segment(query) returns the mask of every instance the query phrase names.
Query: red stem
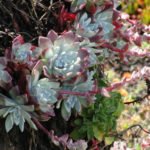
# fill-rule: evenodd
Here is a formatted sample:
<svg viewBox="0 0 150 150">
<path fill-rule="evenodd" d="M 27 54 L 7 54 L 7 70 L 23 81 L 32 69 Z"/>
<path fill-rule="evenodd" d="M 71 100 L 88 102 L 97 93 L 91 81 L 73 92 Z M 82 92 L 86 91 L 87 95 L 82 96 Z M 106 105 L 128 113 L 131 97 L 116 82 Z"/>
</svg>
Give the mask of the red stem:
<svg viewBox="0 0 150 150">
<path fill-rule="evenodd" d="M 38 120 L 32 115 L 31 114 L 32 118 L 32 119 L 39 129 L 40 129 L 49 137 L 50 137 L 50 133 Z"/>
<path fill-rule="evenodd" d="M 72 91 L 68 91 L 60 90 L 59 89 L 58 94 L 65 94 L 72 95 L 83 96 L 87 96 L 88 94 L 93 95 L 97 94 L 102 92 L 102 89 L 98 89 L 100 90 L 94 91 L 80 92 Z M 108 91 L 111 91 L 117 87 L 110 86 L 111 87 L 104 88 Z"/>
<path fill-rule="evenodd" d="M 108 43 L 106 44 L 102 44 L 102 47 L 110 49 L 113 51 L 121 53 L 123 52 L 119 49 L 115 47 Z"/>
</svg>

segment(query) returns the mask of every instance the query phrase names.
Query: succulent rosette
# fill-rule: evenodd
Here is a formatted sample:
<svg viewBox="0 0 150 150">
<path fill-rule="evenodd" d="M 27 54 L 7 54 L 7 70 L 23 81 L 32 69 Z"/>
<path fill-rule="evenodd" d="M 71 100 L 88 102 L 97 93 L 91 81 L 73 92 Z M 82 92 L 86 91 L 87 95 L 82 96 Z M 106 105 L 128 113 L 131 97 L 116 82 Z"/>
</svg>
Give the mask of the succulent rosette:
<svg viewBox="0 0 150 150">
<path fill-rule="evenodd" d="M 55 90 L 58 90 L 60 85 L 59 84 L 58 82 L 53 82 L 47 78 L 38 79 L 41 74 L 41 70 L 42 66 L 41 61 L 38 61 L 36 65 L 34 67 L 32 71 L 32 76 L 28 75 L 27 78 L 28 83 L 28 87 L 32 100 L 36 103 L 39 108 L 37 108 L 43 112 L 47 113 L 48 116 L 53 116 L 55 115 L 53 110 L 54 106 L 54 105 L 57 101 L 57 91 Z M 41 119 L 46 120 L 50 118 L 48 117 L 42 116 L 43 118 Z"/>
<path fill-rule="evenodd" d="M 64 98 L 62 105 L 61 110 L 62 117 L 66 120 L 68 120 L 70 118 L 71 114 L 71 110 L 73 109 L 78 113 L 80 114 L 82 110 L 82 106 L 86 107 L 90 105 L 90 103 L 93 103 L 95 99 L 95 96 L 94 95 L 92 96 L 89 95 L 89 97 L 73 95 L 69 96 L 70 95 L 65 95 Z M 83 92 L 95 90 L 93 89 L 97 86 L 95 86 L 93 78 L 94 73 L 93 71 L 91 72 L 87 72 L 87 79 L 85 82 L 82 78 L 77 84 L 73 85 L 71 85 L 65 84 L 63 85 L 62 90 L 76 91 L 76 92 L 78 91 Z"/>
<path fill-rule="evenodd" d="M 92 23 L 92 21 L 90 17 L 88 17 L 88 15 L 86 12 L 80 16 L 78 15 L 74 24 L 74 28 L 76 29 L 76 34 L 78 34 L 83 37 L 90 38 L 92 38 L 93 36 L 97 36 L 96 35 L 99 31 L 98 24 L 93 23 L 95 22 Z"/>
<path fill-rule="evenodd" d="M 81 77 L 86 70 L 87 72 L 87 70 L 90 65 L 89 55 L 90 55 L 89 51 L 85 48 L 80 46 L 80 43 L 78 37 L 72 32 L 71 31 L 63 33 L 63 34 L 59 36 L 52 30 L 48 33 L 47 37 L 40 37 L 39 40 L 39 45 L 43 50 L 43 61 L 46 65 L 44 67 L 44 71 L 45 75 L 49 77 L 49 78 L 53 77 L 60 80 L 69 82 L 74 83 L 78 77 Z"/>
<path fill-rule="evenodd" d="M 28 64 L 29 66 L 33 66 L 35 60 L 37 60 L 40 56 L 42 51 L 41 50 L 39 47 L 34 46 L 30 43 L 24 43 L 23 37 L 20 35 L 18 36 L 14 39 L 12 43 L 11 58 L 10 58 L 13 62 L 23 64 Z"/>
<path fill-rule="evenodd" d="M 7 132 L 8 132 L 12 129 L 14 124 L 18 126 L 20 126 L 19 127 L 22 133 L 24 130 L 24 124 L 26 120 L 30 126 L 31 127 L 34 129 L 37 129 L 36 125 L 34 123 L 31 119 L 31 117 L 30 112 L 31 114 L 34 110 L 34 106 L 32 105 L 27 105 L 28 99 L 26 94 L 22 95 L 21 96 L 19 90 L 18 86 L 15 86 L 8 92 L 10 96 L 11 97 L 8 97 L 0 93 L 0 105 L 3 106 L 0 110 L 0 116 L 4 116 L 2 117 L 6 118 L 5 123 L 5 127 Z"/>
</svg>

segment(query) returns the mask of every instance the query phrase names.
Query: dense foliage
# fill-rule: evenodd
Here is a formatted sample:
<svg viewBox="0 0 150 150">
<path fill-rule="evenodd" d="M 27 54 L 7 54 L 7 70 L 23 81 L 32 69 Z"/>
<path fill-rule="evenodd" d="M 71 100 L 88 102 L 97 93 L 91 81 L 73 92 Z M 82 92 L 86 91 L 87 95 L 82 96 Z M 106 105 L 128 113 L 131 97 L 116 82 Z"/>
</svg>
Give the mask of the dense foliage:
<svg viewBox="0 0 150 150">
<path fill-rule="evenodd" d="M 61 144 L 66 148 L 73 150 L 83 150 L 90 146 L 99 149 L 99 143 L 104 141 L 105 145 L 109 145 L 115 140 L 117 120 L 124 108 L 124 105 L 120 94 L 114 90 L 128 83 L 133 83 L 137 80 L 144 79 L 149 79 L 150 75 L 150 68 L 146 66 L 137 71 L 133 72 L 130 78 L 123 77 L 121 81 L 110 84 L 103 74 L 103 69 L 110 56 L 117 57 L 121 62 L 128 63 L 128 59 L 133 56 L 139 56 L 143 57 L 150 54 L 147 49 L 143 50 L 141 47 L 144 41 L 146 42 L 150 41 L 150 27 L 142 24 L 137 21 L 130 20 L 128 14 L 122 13 L 115 9 L 119 4 L 119 0 L 69 0 L 70 11 L 63 6 L 59 18 L 59 22 L 58 26 L 62 31 L 60 34 L 53 30 L 49 31 L 46 37 L 39 35 L 38 46 L 34 46 L 30 43 L 25 43 L 21 35 L 17 36 L 12 42 L 12 47 L 5 50 L 4 56 L 0 58 L 0 86 L 1 90 L 0 97 L 0 116 L 6 118 L 5 123 L 7 133 L 12 129 L 14 124 L 18 126 L 23 133 L 25 120 L 29 124 L 31 128 L 36 129 L 40 128 L 47 134 L 53 143 L 59 146 Z M 63 119 L 71 126 L 71 131 L 60 137 L 55 136 L 53 130 L 49 131 L 41 125 L 40 121 L 47 121 L 54 117 L 58 118 L 56 112 L 57 108 Z"/>
<path fill-rule="evenodd" d="M 123 11 L 127 12 L 129 15 L 130 13 L 130 15 L 132 19 L 136 19 L 141 18 L 141 22 L 143 22 L 145 24 L 150 24 L 150 16 L 149 18 L 150 12 L 150 1 L 148 0 L 134 0 L 132 1 L 128 0 L 126 1 L 122 1 L 122 5 Z"/>
</svg>

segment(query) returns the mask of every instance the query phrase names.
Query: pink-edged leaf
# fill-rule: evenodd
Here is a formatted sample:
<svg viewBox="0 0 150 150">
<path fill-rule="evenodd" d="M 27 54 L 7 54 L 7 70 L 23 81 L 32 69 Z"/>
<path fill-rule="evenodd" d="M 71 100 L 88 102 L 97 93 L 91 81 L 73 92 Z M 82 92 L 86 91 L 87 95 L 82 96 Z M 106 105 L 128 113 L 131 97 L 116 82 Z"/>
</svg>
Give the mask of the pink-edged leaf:
<svg viewBox="0 0 150 150">
<path fill-rule="evenodd" d="M 34 46 L 31 46 L 30 50 L 32 50 L 32 51 L 36 49 L 38 47 Z"/>
<path fill-rule="evenodd" d="M 53 45 L 51 40 L 50 39 L 46 37 L 40 36 L 38 41 L 39 47 L 42 47 L 40 48 L 45 49 L 51 47 Z"/>
<path fill-rule="evenodd" d="M 86 5 L 86 3 L 85 3 L 81 5 L 80 5 L 79 9 L 82 10 Z"/>
<path fill-rule="evenodd" d="M 24 40 L 22 36 L 20 35 L 16 37 L 12 42 L 12 47 L 24 44 Z"/>
<path fill-rule="evenodd" d="M 113 18 L 112 18 L 114 23 L 115 22 L 118 20 L 118 19 L 120 15 L 120 12 L 118 10 L 114 9 L 113 10 Z"/>
<path fill-rule="evenodd" d="M 69 32 L 65 32 L 59 37 L 65 39 L 65 41 L 70 42 L 72 42 L 70 44 L 74 42 L 75 42 L 77 37 L 75 35 L 72 31 L 67 31 Z"/>
<path fill-rule="evenodd" d="M 73 143 L 72 139 L 69 139 L 68 143 L 67 144 L 67 148 L 70 150 L 86 150 L 88 146 L 86 141 L 84 140 L 79 140 Z"/>
<path fill-rule="evenodd" d="M 54 41 L 58 38 L 58 34 L 53 30 L 50 30 L 47 35 L 47 36 L 51 41 L 54 45 Z"/>
<path fill-rule="evenodd" d="M 59 146 L 60 142 L 59 144 L 59 138 L 58 137 L 54 135 L 54 131 L 52 129 L 50 132 L 51 139 L 54 144 L 58 146 Z"/>
<path fill-rule="evenodd" d="M 5 49 L 5 54 L 4 54 L 6 59 L 9 60 L 11 59 L 11 53 L 12 49 L 10 47 Z"/>
<path fill-rule="evenodd" d="M 142 43 L 143 37 L 138 34 L 135 34 L 134 38 L 134 42 L 136 45 L 141 47 L 142 45 Z"/>
<path fill-rule="evenodd" d="M 83 48 L 82 47 L 79 51 L 79 55 L 82 61 L 83 59 L 84 61 L 88 59 L 90 54 L 87 49 Z"/>
<path fill-rule="evenodd" d="M 106 97 L 110 97 L 109 92 L 104 88 L 102 88 L 101 93 L 103 95 Z"/>
<path fill-rule="evenodd" d="M 54 135 L 54 131 L 52 129 L 50 132 L 50 136 L 53 143 L 58 146 L 61 144 L 64 146 L 64 150 L 66 147 L 70 150 L 86 150 L 87 148 L 87 142 L 84 140 L 79 140 L 75 142 L 72 142 L 74 141 L 70 138 L 69 140 L 69 136 L 70 135 L 66 134 L 60 137 Z"/>
<path fill-rule="evenodd" d="M 87 59 L 89 59 L 89 55 L 90 55 L 88 51 L 86 50 L 88 49 L 82 48 L 79 50 L 79 56 L 81 59 L 81 68 L 80 69 L 81 73 L 85 71 L 89 66 L 91 62 Z M 79 71 L 79 73 L 80 73 L 80 72 Z"/>
<path fill-rule="evenodd" d="M 40 74 L 42 71 L 42 66 L 43 64 L 41 60 L 39 60 L 34 67 L 32 71 L 32 73 L 34 80 L 33 79 L 33 84 L 36 84 L 39 79 Z"/>
</svg>

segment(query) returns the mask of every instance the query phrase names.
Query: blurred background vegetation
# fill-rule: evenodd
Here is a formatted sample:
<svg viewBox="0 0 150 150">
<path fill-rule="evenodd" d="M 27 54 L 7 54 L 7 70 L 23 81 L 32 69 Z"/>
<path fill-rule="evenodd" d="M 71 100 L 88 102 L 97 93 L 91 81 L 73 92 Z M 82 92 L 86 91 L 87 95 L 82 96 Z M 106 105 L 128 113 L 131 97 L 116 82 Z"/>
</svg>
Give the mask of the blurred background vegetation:
<svg viewBox="0 0 150 150">
<path fill-rule="evenodd" d="M 150 0 L 123 0 L 122 3 L 122 9 L 123 11 L 128 13 L 129 14 L 130 14 L 131 19 L 137 19 L 142 17 L 141 22 L 143 22 L 143 23 L 148 25 L 149 23 L 150 25 Z"/>
</svg>

